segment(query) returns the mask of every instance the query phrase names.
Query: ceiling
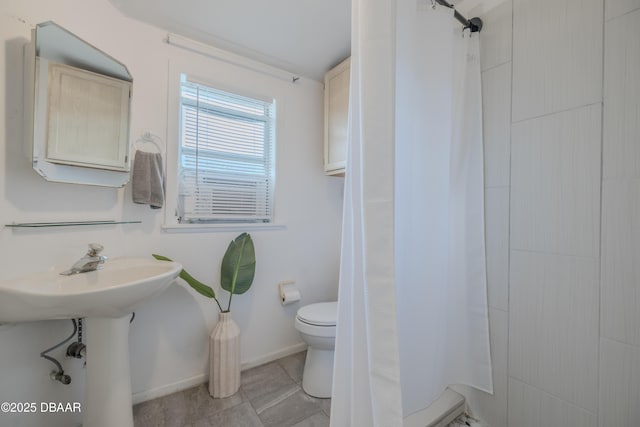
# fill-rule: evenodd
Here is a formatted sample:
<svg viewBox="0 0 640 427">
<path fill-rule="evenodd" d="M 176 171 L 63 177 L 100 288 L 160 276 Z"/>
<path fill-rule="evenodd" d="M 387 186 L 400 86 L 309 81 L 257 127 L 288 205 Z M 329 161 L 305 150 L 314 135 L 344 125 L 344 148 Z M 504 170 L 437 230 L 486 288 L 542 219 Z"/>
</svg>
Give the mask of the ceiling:
<svg viewBox="0 0 640 427">
<path fill-rule="evenodd" d="M 167 30 L 277 67 L 298 75 L 322 81 L 324 73 L 350 54 L 350 36 L 351 4 L 348 0 L 139 0 L 109 0 L 125 14 L 133 18 Z"/>
<path fill-rule="evenodd" d="M 239 54 L 288 71 L 294 74 L 322 81 L 324 73 L 350 55 L 351 0 L 129 0 L 109 0 L 126 15 L 177 34 Z M 488 3 L 494 5 L 504 0 L 448 0 L 462 12 L 486 12 Z"/>
</svg>

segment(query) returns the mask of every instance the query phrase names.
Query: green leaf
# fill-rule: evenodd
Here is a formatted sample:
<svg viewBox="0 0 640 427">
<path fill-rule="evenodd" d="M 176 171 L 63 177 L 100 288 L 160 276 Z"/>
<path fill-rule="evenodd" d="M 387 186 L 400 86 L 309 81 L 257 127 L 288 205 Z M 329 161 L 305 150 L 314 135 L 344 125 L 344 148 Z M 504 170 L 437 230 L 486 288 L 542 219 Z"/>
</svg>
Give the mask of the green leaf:
<svg viewBox="0 0 640 427">
<path fill-rule="evenodd" d="M 204 284 L 196 279 L 183 269 L 180 274 L 179 277 L 186 281 L 193 289 L 202 295 L 206 297 L 215 299 L 215 293 L 212 288 L 205 284 Z"/>
<path fill-rule="evenodd" d="M 157 259 L 162 261 L 166 261 L 173 262 L 171 259 L 161 255 L 156 254 L 152 254 L 153 257 Z"/>
<path fill-rule="evenodd" d="M 243 294 L 251 287 L 255 274 L 255 254 L 254 245 L 250 235 L 246 233 L 242 233 L 234 240 L 230 243 L 224 256 L 222 261 L 221 272 L 221 287 L 232 294 Z"/>
<path fill-rule="evenodd" d="M 206 297 L 216 299 L 215 294 L 212 288 L 203 283 L 199 281 L 189 274 L 186 270 L 182 269 L 179 275 L 179 277 L 186 281 L 195 291 Z M 153 257 L 159 260 L 164 261 L 173 261 L 166 257 L 156 254 L 152 254 Z"/>
</svg>

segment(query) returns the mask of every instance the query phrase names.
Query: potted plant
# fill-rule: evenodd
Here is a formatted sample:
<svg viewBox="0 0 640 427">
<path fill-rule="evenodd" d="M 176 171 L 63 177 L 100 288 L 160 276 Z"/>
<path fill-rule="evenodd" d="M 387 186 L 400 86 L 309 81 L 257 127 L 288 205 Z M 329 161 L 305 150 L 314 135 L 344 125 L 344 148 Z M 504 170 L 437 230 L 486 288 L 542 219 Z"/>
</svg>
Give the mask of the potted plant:
<svg viewBox="0 0 640 427">
<path fill-rule="evenodd" d="M 231 317 L 230 308 L 233 295 L 245 293 L 251 287 L 255 273 L 255 251 L 251 236 L 247 233 L 242 233 L 230 242 L 222 261 L 220 273 L 220 287 L 230 293 L 226 310 L 222 308 L 221 304 L 212 288 L 196 279 L 183 269 L 179 276 L 189 284 L 192 288 L 205 297 L 214 299 L 220 310 L 218 322 L 211 333 L 210 340 L 210 369 L 209 392 L 215 398 L 227 397 L 236 393 L 240 386 L 240 344 L 239 340 L 240 330 Z M 172 261 L 168 258 L 153 253 L 154 258 L 165 261 Z"/>
</svg>

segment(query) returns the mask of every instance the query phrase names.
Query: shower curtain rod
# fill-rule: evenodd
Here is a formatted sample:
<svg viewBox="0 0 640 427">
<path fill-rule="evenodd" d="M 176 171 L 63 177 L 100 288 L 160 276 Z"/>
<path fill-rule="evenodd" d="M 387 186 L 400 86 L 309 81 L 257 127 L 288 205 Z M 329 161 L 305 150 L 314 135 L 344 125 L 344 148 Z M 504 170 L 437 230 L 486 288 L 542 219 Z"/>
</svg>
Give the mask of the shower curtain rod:
<svg viewBox="0 0 640 427">
<path fill-rule="evenodd" d="M 449 3 L 445 0 L 434 0 L 439 4 L 454 10 L 454 16 L 458 21 L 464 25 L 464 29 L 469 28 L 471 32 L 480 32 L 482 28 L 483 24 L 481 19 L 477 17 L 472 18 L 469 20 L 467 19 L 455 9 L 455 6 Z"/>
</svg>

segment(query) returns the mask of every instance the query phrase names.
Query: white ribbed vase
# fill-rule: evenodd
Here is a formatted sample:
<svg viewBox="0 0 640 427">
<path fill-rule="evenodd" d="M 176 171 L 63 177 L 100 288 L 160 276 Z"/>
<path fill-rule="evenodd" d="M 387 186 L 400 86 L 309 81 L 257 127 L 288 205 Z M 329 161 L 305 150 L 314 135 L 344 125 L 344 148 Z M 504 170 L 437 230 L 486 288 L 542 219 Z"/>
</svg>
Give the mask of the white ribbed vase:
<svg viewBox="0 0 640 427">
<path fill-rule="evenodd" d="M 214 328 L 210 337 L 210 367 L 209 390 L 210 395 L 215 398 L 221 398 L 228 397 L 236 393 L 240 386 L 240 330 L 238 326 L 232 318 L 230 312 L 220 312 L 218 322 Z"/>
</svg>

